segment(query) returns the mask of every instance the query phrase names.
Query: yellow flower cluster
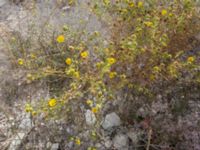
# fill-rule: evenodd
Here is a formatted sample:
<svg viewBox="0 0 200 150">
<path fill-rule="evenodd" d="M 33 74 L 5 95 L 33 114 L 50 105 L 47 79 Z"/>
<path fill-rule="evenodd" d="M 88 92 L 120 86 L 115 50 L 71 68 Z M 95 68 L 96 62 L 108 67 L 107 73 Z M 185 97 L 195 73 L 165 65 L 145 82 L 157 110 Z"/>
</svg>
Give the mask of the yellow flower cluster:
<svg viewBox="0 0 200 150">
<path fill-rule="evenodd" d="M 148 27 L 152 27 L 153 25 L 153 23 L 149 21 L 147 21 L 143 23 Z"/>
<path fill-rule="evenodd" d="M 96 113 L 100 110 L 101 106 L 100 104 L 96 104 L 94 107 L 94 104 L 92 100 L 88 99 L 86 102 L 86 104 L 90 106 L 91 107 L 91 111 L 94 113 Z"/>
<path fill-rule="evenodd" d="M 87 100 L 86 102 L 91 108 L 93 104 L 93 101 L 91 100 Z"/>
<path fill-rule="evenodd" d="M 109 75 L 110 80 L 111 79 L 116 77 L 117 73 L 118 72 L 110 72 Z"/>
<path fill-rule="evenodd" d="M 94 113 L 98 113 L 101 107 L 101 105 L 100 104 L 96 104 L 96 106 L 94 107 L 92 107 L 91 111 Z"/>
<path fill-rule="evenodd" d="M 80 73 L 73 68 L 68 69 L 70 70 L 66 70 L 66 74 L 72 76 L 77 77 L 75 78 L 80 78 Z"/>
<path fill-rule="evenodd" d="M 102 62 L 97 62 L 96 65 L 97 69 L 98 68 L 102 67 L 104 63 L 101 61 Z"/>
<path fill-rule="evenodd" d="M 33 110 L 32 106 L 30 104 L 26 104 L 25 109 L 26 112 L 32 112 Z"/>
</svg>

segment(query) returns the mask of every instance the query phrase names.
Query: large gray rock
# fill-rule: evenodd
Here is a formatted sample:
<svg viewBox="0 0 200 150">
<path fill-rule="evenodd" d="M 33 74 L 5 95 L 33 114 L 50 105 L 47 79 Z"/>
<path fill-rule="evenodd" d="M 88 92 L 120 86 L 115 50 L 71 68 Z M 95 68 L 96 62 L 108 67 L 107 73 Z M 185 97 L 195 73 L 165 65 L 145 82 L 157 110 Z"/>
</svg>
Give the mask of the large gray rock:
<svg viewBox="0 0 200 150">
<path fill-rule="evenodd" d="M 7 0 L 0 0 L 0 7 L 1 7 L 7 3 Z"/>
<path fill-rule="evenodd" d="M 120 126 L 121 122 L 121 121 L 118 115 L 114 112 L 113 113 L 107 114 L 102 124 L 102 127 L 106 130 L 111 129 L 113 127 Z"/>
<path fill-rule="evenodd" d="M 116 149 L 119 150 L 128 150 L 128 139 L 127 135 L 123 134 L 118 134 L 114 137 L 113 142 L 113 144 Z"/>
</svg>

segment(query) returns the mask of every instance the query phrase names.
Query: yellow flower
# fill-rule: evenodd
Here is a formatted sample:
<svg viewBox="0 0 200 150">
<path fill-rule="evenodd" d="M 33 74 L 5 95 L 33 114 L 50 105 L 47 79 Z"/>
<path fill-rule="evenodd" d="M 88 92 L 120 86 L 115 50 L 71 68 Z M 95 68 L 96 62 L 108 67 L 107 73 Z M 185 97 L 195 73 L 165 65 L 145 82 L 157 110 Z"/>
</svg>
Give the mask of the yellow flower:
<svg viewBox="0 0 200 150">
<path fill-rule="evenodd" d="M 94 147 L 88 147 L 87 150 L 98 150 Z"/>
<path fill-rule="evenodd" d="M 33 53 L 31 53 L 30 56 L 32 59 L 36 59 L 38 57 Z"/>
<path fill-rule="evenodd" d="M 57 42 L 59 43 L 63 43 L 65 40 L 65 39 L 64 35 L 59 35 L 57 38 Z"/>
<path fill-rule="evenodd" d="M 187 58 L 187 62 L 191 64 L 192 63 L 196 60 L 195 59 L 193 56 L 191 56 Z"/>
<path fill-rule="evenodd" d="M 81 145 L 81 140 L 78 138 L 76 138 L 75 142 L 77 145 Z"/>
<path fill-rule="evenodd" d="M 151 74 L 149 77 L 151 81 L 155 80 L 155 75 Z"/>
<path fill-rule="evenodd" d="M 33 117 L 34 116 L 37 114 L 36 111 L 34 111 L 31 113 Z"/>
<path fill-rule="evenodd" d="M 90 106 L 92 106 L 93 105 L 93 101 L 91 100 L 87 100 L 86 103 Z"/>
<path fill-rule="evenodd" d="M 81 57 L 83 58 L 87 58 L 88 57 L 88 53 L 89 52 L 85 51 L 81 53 Z"/>
<path fill-rule="evenodd" d="M 99 109 L 98 107 L 93 107 L 91 111 L 94 113 L 97 113 Z"/>
<path fill-rule="evenodd" d="M 95 36 L 99 36 L 101 34 L 97 31 L 95 31 L 94 34 Z"/>
<path fill-rule="evenodd" d="M 132 7 L 136 6 L 135 5 L 134 2 L 129 2 L 129 6 Z"/>
<path fill-rule="evenodd" d="M 51 99 L 48 101 L 48 105 L 51 107 L 53 107 L 57 104 L 57 100 L 55 99 Z"/>
<path fill-rule="evenodd" d="M 70 28 L 66 25 L 64 25 L 63 28 L 64 31 L 68 31 L 69 29 Z"/>
<path fill-rule="evenodd" d="M 138 2 L 138 6 L 139 8 L 143 7 L 143 2 L 139 1 L 141 2 Z"/>
<path fill-rule="evenodd" d="M 71 5 L 75 4 L 75 0 L 69 0 L 68 4 L 71 6 Z"/>
<path fill-rule="evenodd" d="M 76 73 L 75 71 L 73 75 L 75 76 L 73 77 L 80 78 L 80 74 L 77 70 Z"/>
<path fill-rule="evenodd" d="M 19 60 L 18 58 L 18 63 L 19 65 L 23 65 L 24 64 L 24 60 L 20 58 Z"/>
<path fill-rule="evenodd" d="M 33 110 L 33 109 L 30 104 L 26 104 L 25 109 L 26 112 L 32 112 Z"/>
<path fill-rule="evenodd" d="M 70 141 L 74 141 L 74 137 L 70 137 L 69 141 L 70 139 Z"/>
<path fill-rule="evenodd" d="M 69 50 L 74 50 L 75 49 L 74 46 L 69 46 Z"/>
<path fill-rule="evenodd" d="M 153 23 L 149 21 L 143 23 L 148 27 L 152 27 L 153 25 Z"/>
<path fill-rule="evenodd" d="M 29 72 L 26 77 L 28 80 L 32 80 L 33 77 Z"/>
<path fill-rule="evenodd" d="M 101 61 L 102 62 L 97 62 L 96 65 L 97 69 L 98 68 L 102 67 L 104 63 Z"/>
<path fill-rule="evenodd" d="M 70 68 L 69 70 L 66 70 L 66 74 L 68 75 L 72 75 L 76 72 L 74 68 Z"/>
<path fill-rule="evenodd" d="M 161 13 L 163 16 L 167 15 L 167 10 L 163 9 L 161 12 Z"/>
<path fill-rule="evenodd" d="M 115 78 L 117 74 L 116 72 L 110 72 L 109 75 L 110 79 Z"/>
<path fill-rule="evenodd" d="M 103 2 L 105 5 L 109 5 L 110 4 L 110 0 L 103 0 Z"/>
<path fill-rule="evenodd" d="M 71 58 L 67 58 L 65 61 L 67 65 L 70 65 L 72 62 Z"/>
<path fill-rule="evenodd" d="M 153 71 L 156 73 L 160 72 L 161 70 L 158 66 L 154 66 L 156 67 L 153 67 Z"/>
<path fill-rule="evenodd" d="M 116 64 L 116 59 L 111 57 L 112 58 L 108 58 L 107 60 L 110 65 L 114 64 L 115 62 Z"/>
<path fill-rule="evenodd" d="M 99 109 L 103 108 L 102 107 L 102 105 L 100 104 L 96 104 L 96 108 Z"/>
<path fill-rule="evenodd" d="M 169 17 L 172 17 L 173 15 L 173 13 L 169 13 Z"/>
</svg>

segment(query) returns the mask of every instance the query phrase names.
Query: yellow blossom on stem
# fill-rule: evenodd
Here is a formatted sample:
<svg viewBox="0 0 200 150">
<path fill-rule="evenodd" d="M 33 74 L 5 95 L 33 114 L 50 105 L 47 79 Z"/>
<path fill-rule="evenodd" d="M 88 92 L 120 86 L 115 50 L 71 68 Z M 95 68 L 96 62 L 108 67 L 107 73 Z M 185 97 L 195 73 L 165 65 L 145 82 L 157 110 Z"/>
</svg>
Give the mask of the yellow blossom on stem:
<svg viewBox="0 0 200 150">
<path fill-rule="evenodd" d="M 129 6 L 132 7 L 136 6 L 135 5 L 134 2 L 129 2 Z"/>
<path fill-rule="evenodd" d="M 33 77 L 29 72 L 26 77 L 28 80 L 32 80 L 33 78 Z"/>
<path fill-rule="evenodd" d="M 81 53 L 81 57 L 85 59 L 86 58 L 88 57 L 88 53 L 89 52 L 85 51 Z"/>
<path fill-rule="evenodd" d="M 70 68 L 69 70 L 66 70 L 66 74 L 68 75 L 72 75 L 76 72 L 74 68 Z"/>
<path fill-rule="evenodd" d="M 152 27 L 153 25 L 153 23 L 149 21 L 143 23 L 148 27 Z"/>
<path fill-rule="evenodd" d="M 195 59 L 193 56 L 191 56 L 187 58 L 187 62 L 191 64 L 192 63 L 196 60 Z"/>
<path fill-rule="evenodd" d="M 98 107 L 93 107 L 91 111 L 94 113 L 97 113 L 99 109 Z"/>
<path fill-rule="evenodd" d="M 51 99 L 48 101 L 48 105 L 51 107 L 53 107 L 57 104 L 57 100 L 55 99 Z"/>
<path fill-rule="evenodd" d="M 169 13 L 169 17 L 172 17 L 173 15 L 173 13 Z"/>
<path fill-rule="evenodd" d="M 101 61 L 102 62 L 97 62 L 96 65 L 97 68 L 99 68 L 103 66 L 103 62 Z"/>
<path fill-rule="evenodd" d="M 26 112 L 32 112 L 33 110 L 33 109 L 30 104 L 26 104 L 25 109 Z"/>
<path fill-rule="evenodd" d="M 154 67 L 153 68 L 153 72 L 156 73 L 160 72 L 161 71 L 160 67 L 156 66 Z"/>
<path fill-rule="evenodd" d="M 38 57 L 33 53 L 31 53 L 30 56 L 32 59 L 36 59 Z"/>
<path fill-rule="evenodd" d="M 81 145 L 81 141 L 78 137 L 77 139 L 76 137 L 75 142 L 77 145 Z"/>
<path fill-rule="evenodd" d="M 163 9 L 161 12 L 162 16 L 168 15 L 167 14 L 167 10 Z"/>
<path fill-rule="evenodd" d="M 69 50 L 74 50 L 75 49 L 74 46 L 69 46 Z"/>
<path fill-rule="evenodd" d="M 65 39 L 64 35 L 59 35 L 57 38 L 57 42 L 59 43 L 63 43 L 65 40 Z"/>
<path fill-rule="evenodd" d="M 109 75 L 110 80 L 111 79 L 116 77 L 117 73 L 115 72 L 110 72 Z"/>
<path fill-rule="evenodd" d="M 115 62 L 116 64 L 116 59 L 111 57 L 112 58 L 108 58 L 107 60 L 110 65 L 114 64 Z"/>
<path fill-rule="evenodd" d="M 71 58 L 67 58 L 65 61 L 67 65 L 71 65 L 72 61 Z"/>
<path fill-rule="evenodd" d="M 92 106 L 93 105 L 93 101 L 91 100 L 87 100 L 86 103 L 90 106 Z"/>
<path fill-rule="evenodd" d="M 141 2 L 138 2 L 138 6 L 139 8 L 143 7 L 143 2 L 139 1 Z"/>
<path fill-rule="evenodd" d="M 31 113 L 33 117 L 34 116 L 37 114 L 36 111 L 34 111 Z"/>
<path fill-rule="evenodd" d="M 21 65 L 25 64 L 24 63 L 24 60 L 20 58 L 18 60 L 18 64 Z"/>
<path fill-rule="evenodd" d="M 74 71 L 74 77 L 79 78 L 80 78 L 80 74 L 77 70 L 75 73 Z"/>
</svg>

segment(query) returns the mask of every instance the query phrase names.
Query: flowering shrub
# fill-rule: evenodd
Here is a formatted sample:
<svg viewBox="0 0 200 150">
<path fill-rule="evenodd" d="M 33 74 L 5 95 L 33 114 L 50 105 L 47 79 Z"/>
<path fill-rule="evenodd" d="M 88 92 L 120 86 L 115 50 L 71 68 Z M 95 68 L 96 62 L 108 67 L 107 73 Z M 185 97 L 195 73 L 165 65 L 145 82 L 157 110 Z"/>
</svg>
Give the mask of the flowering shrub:
<svg viewBox="0 0 200 150">
<path fill-rule="evenodd" d="M 112 29 L 113 34 L 113 38 L 110 46 L 114 55 L 118 62 L 116 66 L 117 70 L 120 70 L 120 73 L 125 75 L 130 87 L 143 93 L 146 92 L 150 94 L 154 91 L 149 91 L 156 82 L 167 81 L 180 78 L 181 76 L 180 72 L 186 68 L 189 61 L 194 68 L 198 66 L 195 62 L 194 56 L 189 56 L 188 59 L 183 61 L 178 59 L 182 52 L 189 50 L 191 45 L 187 40 L 191 37 L 199 30 L 199 24 L 193 20 L 198 20 L 198 14 L 195 8 L 195 2 L 187 0 L 175 1 L 160 1 L 156 0 L 150 1 L 142 1 L 134 2 L 130 0 L 124 1 L 116 1 L 113 3 L 109 3 L 105 2 L 102 4 L 107 11 L 113 16 L 114 20 Z M 98 8 L 94 7 L 94 12 L 98 12 Z"/>
<path fill-rule="evenodd" d="M 91 1 L 91 11 L 97 15 L 103 21 L 107 20 L 112 34 L 111 38 L 108 45 L 102 44 L 103 39 L 98 31 L 84 37 L 85 39 L 81 41 L 81 36 L 88 35 L 85 31 L 81 33 L 77 33 L 65 25 L 61 31 L 49 41 L 45 41 L 45 38 L 39 37 L 41 46 L 36 50 L 28 41 L 19 41 L 18 37 L 11 38 L 11 44 L 14 45 L 12 50 L 16 58 L 18 66 L 28 71 L 26 79 L 27 83 L 31 83 L 40 80 L 44 80 L 49 84 L 52 98 L 47 101 L 41 101 L 34 108 L 28 104 L 26 108 L 27 112 L 45 113 L 47 118 L 52 116 L 68 118 L 68 115 L 62 115 L 75 111 L 72 107 L 74 103 L 83 105 L 97 115 L 106 100 L 113 99 L 116 93 L 123 88 L 129 88 L 143 94 L 153 95 L 152 87 L 158 82 L 172 80 L 180 78 L 182 69 L 189 69 L 197 67 L 195 56 L 190 56 L 184 61 L 179 59 L 181 52 L 190 49 L 189 45 L 187 41 L 199 28 L 195 21 L 199 17 L 196 11 L 194 1 L 186 0 L 172 1 L 168 0 L 160 2 L 160 0 L 140 1 L 135 2 L 131 0 L 116 0 L 111 2 L 110 0 L 98 1 Z M 99 41 L 95 44 L 92 44 L 95 40 Z M 75 109 L 79 112 L 79 108 Z"/>
</svg>

